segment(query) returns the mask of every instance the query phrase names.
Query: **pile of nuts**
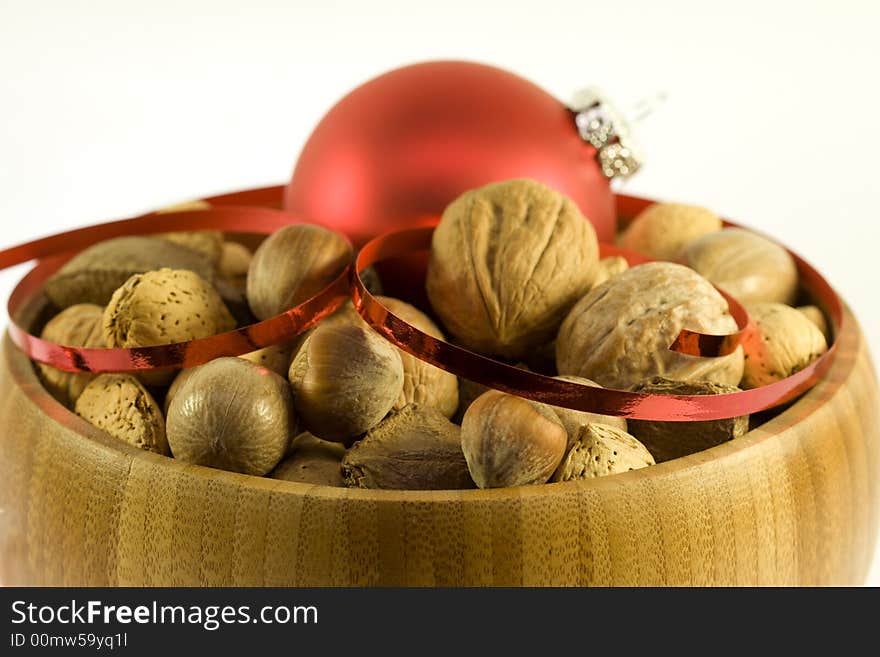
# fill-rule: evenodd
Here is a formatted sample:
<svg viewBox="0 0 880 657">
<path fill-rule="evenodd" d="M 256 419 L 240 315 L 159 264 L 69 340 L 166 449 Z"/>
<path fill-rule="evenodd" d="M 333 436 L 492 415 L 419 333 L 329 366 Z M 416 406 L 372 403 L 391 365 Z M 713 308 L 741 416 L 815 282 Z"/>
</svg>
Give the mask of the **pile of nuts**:
<svg viewBox="0 0 880 657">
<path fill-rule="evenodd" d="M 125 374 L 70 374 L 36 364 L 47 391 L 87 421 L 130 445 L 194 464 L 316 485 L 415 490 L 505 487 L 592 478 L 650 466 L 736 438 L 749 430 L 749 416 L 708 422 L 632 421 L 537 403 L 460 379 L 395 347 L 368 326 L 349 302 L 300 337 L 236 358 L 220 358 L 193 369 Z M 466 192 L 448 206 L 434 232 L 426 280 L 431 315 L 398 298 L 378 297 L 392 313 L 430 335 L 525 368 L 587 385 L 658 394 L 713 395 L 766 385 L 804 368 L 827 349 L 827 322 L 818 307 L 794 307 L 802 294 L 794 261 L 782 247 L 748 230 L 725 227 L 709 210 L 680 204 L 656 203 L 634 218 L 618 237 L 619 245 L 657 260 L 630 268 L 622 257 L 600 259 L 596 233 L 571 200 L 532 180 L 509 180 Z M 44 292 L 60 311 L 44 326 L 41 337 L 66 346 L 139 348 L 205 337 L 278 314 L 312 297 L 348 267 L 354 255 L 348 241 L 324 228 L 302 224 L 283 227 L 263 241 L 254 253 L 216 230 L 107 240 L 81 252 L 48 281 Z M 734 332 L 737 325 L 716 285 L 742 301 L 758 326 L 758 338 L 719 358 L 700 358 L 672 352 L 667 347 L 683 328 L 716 335 Z"/>
</svg>

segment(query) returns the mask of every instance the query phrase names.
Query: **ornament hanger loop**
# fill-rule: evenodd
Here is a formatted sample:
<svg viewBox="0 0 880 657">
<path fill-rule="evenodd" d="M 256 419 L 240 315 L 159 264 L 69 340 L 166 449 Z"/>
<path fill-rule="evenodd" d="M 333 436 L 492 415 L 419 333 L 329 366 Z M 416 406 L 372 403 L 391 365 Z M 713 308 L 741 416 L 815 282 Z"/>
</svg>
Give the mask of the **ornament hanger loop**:
<svg viewBox="0 0 880 657">
<path fill-rule="evenodd" d="M 629 124 L 623 116 L 597 88 L 589 87 L 576 93 L 570 108 L 574 114 L 575 124 L 581 137 L 597 150 L 597 159 L 603 173 L 608 179 L 627 178 L 636 172 L 641 166 L 643 159 L 631 136 Z M 639 116 L 645 115 L 645 108 L 641 108 Z"/>
</svg>

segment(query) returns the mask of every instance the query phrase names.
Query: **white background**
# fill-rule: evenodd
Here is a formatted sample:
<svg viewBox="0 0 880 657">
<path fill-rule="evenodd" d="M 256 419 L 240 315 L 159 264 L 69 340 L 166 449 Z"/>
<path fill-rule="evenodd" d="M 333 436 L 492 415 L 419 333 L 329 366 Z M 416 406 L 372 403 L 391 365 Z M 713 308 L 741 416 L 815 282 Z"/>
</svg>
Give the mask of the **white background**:
<svg viewBox="0 0 880 657">
<path fill-rule="evenodd" d="M 747 0 L 716 6 L 707 0 L 499 3 L 447 0 L 442 3 L 325 1 L 309 6 L 299 2 L 155 1 L 0 1 L 0 248 L 75 226 L 132 215 L 175 201 L 286 180 L 303 141 L 326 110 L 348 90 L 385 70 L 423 59 L 456 58 L 484 61 L 517 71 L 565 100 L 578 87 L 597 83 L 623 107 L 659 90 L 668 93 L 666 105 L 635 129 L 647 156 L 647 166 L 625 186 L 629 192 L 702 204 L 781 239 L 817 266 L 855 309 L 875 354 L 880 353 L 880 313 L 877 302 L 880 212 L 875 194 L 880 146 L 878 72 L 880 65 L 880 3 L 870 0 L 829 0 L 786 4 Z M 2 300 L 23 270 L 0 273 Z M 877 559 L 869 583 L 880 584 Z"/>
</svg>

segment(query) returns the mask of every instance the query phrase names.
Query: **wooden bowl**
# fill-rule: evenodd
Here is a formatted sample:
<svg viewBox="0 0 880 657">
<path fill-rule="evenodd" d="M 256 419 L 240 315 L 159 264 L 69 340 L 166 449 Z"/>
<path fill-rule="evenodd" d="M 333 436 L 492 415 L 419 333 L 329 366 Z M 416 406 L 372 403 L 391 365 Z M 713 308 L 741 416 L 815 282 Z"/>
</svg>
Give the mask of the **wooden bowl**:
<svg viewBox="0 0 880 657">
<path fill-rule="evenodd" d="M 44 391 L 29 360 L 5 337 L 0 358 L 0 582 L 11 585 L 732 585 L 858 584 L 863 581 L 872 558 L 878 518 L 880 441 L 877 382 L 861 332 L 849 311 L 835 362 L 825 379 L 782 413 L 743 437 L 706 451 L 649 468 L 596 480 L 494 490 L 411 492 L 338 489 L 246 476 L 187 464 L 129 447 L 76 417 Z"/>
</svg>

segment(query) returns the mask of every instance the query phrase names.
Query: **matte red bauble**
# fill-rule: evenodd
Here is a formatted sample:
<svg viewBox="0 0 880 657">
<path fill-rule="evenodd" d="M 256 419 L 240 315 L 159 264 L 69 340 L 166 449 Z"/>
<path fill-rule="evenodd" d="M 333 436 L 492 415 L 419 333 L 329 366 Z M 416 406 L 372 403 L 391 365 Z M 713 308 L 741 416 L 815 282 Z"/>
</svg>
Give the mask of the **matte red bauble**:
<svg viewBox="0 0 880 657">
<path fill-rule="evenodd" d="M 572 198 L 594 225 L 600 240 L 611 241 L 615 230 L 614 199 L 607 180 L 596 161 L 596 150 L 579 136 L 572 113 L 562 102 L 527 80 L 498 68 L 469 62 L 441 61 L 406 66 L 380 76 L 353 90 L 328 112 L 305 144 L 285 193 L 284 208 L 343 232 L 358 245 L 381 233 L 419 223 L 427 217 L 436 216 L 463 191 L 495 181 L 519 177 L 534 178 Z"/>
</svg>

